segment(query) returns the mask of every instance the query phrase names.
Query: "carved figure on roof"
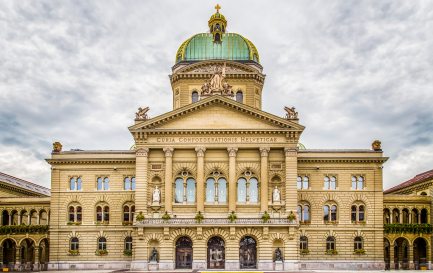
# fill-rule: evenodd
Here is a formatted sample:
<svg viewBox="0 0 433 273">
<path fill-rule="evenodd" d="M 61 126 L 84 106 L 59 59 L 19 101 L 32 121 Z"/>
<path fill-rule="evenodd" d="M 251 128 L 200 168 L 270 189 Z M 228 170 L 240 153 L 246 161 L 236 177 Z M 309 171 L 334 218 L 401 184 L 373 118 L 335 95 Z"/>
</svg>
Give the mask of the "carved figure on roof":
<svg viewBox="0 0 433 273">
<path fill-rule="evenodd" d="M 224 64 L 221 68 L 217 66 L 214 67 L 214 72 L 209 81 L 204 83 L 202 87 L 201 88 L 202 92 L 201 93 L 202 96 L 218 94 L 221 95 L 230 96 L 234 96 L 234 92 L 232 90 L 232 86 L 230 85 L 225 81 L 224 80 L 226 76 L 226 65 L 224 62 Z"/>
<path fill-rule="evenodd" d="M 379 140 L 375 140 L 372 144 L 372 149 L 375 151 L 382 151 L 381 146 L 381 142 Z"/>
<path fill-rule="evenodd" d="M 286 114 L 286 119 L 298 119 L 298 113 L 299 112 L 295 111 L 295 107 L 290 107 L 292 108 L 286 107 L 284 107 L 284 109 L 287 113 Z"/>
<path fill-rule="evenodd" d="M 57 153 L 62 151 L 62 144 L 59 142 L 57 141 L 53 143 L 53 148 L 52 152 L 53 152 Z"/>
<path fill-rule="evenodd" d="M 136 120 L 146 120 L 148 119 L 147 112 L 149 111 L 149 107 L 144 107 L 146 108 L 139 107 L 137 112 L 136 113 Z"/>
</svg>

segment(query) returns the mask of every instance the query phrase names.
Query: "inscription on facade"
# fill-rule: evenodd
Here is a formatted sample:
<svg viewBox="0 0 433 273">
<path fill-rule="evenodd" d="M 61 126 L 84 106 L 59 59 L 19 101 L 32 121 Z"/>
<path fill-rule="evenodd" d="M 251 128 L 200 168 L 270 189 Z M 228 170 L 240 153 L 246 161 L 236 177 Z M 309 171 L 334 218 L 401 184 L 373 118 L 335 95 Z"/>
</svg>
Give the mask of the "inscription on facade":
<svg viewBox="0 0 433 273">
<path fill-rule="evenodd" d="M 154 140 L 158 143 L 177 143 L 181 144 L 200 143 L 217 143 L 215 144 L 224 143 L 273 143 L 284 142 L 284 138 L 274 137 L 158 137 Z"/>
</svg>

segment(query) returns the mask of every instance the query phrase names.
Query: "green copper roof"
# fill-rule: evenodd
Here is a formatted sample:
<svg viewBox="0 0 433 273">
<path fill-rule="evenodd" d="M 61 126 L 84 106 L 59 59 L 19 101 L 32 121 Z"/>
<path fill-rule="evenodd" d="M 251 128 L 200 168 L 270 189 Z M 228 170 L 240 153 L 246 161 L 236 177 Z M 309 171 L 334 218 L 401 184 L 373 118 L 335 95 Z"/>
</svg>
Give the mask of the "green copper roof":
<svg viewBox="0 0 433 273">
<path fill-rule="evenodd" d="M 234 33 L 223 33 L 222 36 L 221 42 L 214 42 L 212 33 L 201 33 L 195 35 L 183 43 L 179 48 L 176 55 L 176 63 L 183 61 L 197 61 L 217 59 L 239 61 L 246 61 L 250 60 L 259 63 L 259 55 L 255 46 L 249 40 L 238 34 Z"/>
</svg>

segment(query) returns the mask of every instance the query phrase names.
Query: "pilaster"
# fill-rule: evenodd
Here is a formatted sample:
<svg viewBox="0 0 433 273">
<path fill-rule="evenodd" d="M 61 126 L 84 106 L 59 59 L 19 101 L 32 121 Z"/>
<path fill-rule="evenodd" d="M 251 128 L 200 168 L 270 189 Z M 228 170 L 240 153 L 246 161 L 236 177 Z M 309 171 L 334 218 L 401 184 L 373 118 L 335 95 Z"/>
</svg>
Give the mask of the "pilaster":
<svg viewBox="0 0 433 273">
<path fill-rule="evenodd" d="M 261 185 L 260 190 L 261 188 L 260 200 L 261 208 L 261 212 L 267 211 L 268 209 L 268 161 L 268 157 L 270 149 L 269 147 L 260 147 L 261 161 L 260 169 L 261 175 Z"/>
<path fill-rule="evenodd" d="M 206 149 L 205 147 L 196 147 L 195 150 L 197 154 L 197 179 L 196 177 L 197 183 L 197 211 L 205 212 L 204 211 L 204 198 L 205 194 L 204 189 L 204 157 Z"/>
<path fill-rule="evenodd" d="M 147 195 L 148 177 L 148 162 L 149 148 L 141 148 L 136 151 L 136 175 L 135 173 L 136 180 L 135 203 L 136 212 L 142 212 L 145 216 L 147 213 L 147 199 L 148 193 Z"/>
<path fill-rule="evenodd" d="M 174 148 L 170 147 L 164 147 L 163 150 L 165 154 L 165 201 L 164 199 L 165 205 L 165 210 L 168 212 L 172 212 L 172 201 L 173 199 L 172 194 L 173 188 L 172 181 L 173 173 L 172 175 L 173 162 L 172 158 L 174 150 Z"/>
<path fill-rule="evenodd" d="M 236 186 L 236 157 L 238 149 L 238 148 L 234 147 L 230 147 L 228 148 L 227 148 L 229 155 L 229 212 L 234 211 L 236 211 L 236 197 L 237 193 Z"/>
</svg>

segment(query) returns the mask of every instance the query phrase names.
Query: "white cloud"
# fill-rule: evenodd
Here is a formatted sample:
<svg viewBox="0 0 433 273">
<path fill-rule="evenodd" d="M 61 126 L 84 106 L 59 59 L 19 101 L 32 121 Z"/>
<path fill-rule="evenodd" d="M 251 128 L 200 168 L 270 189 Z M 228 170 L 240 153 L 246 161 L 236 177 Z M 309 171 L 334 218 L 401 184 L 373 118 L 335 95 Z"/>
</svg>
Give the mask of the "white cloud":
<svg viewBox="0 0 433 273">
<path fill-rule="evenodd" d="M 16 1 L 10 0 L 0 2 L 0 46 L 6 53 L 0 55 L 0 96 L 2 104 L 0 111 L 0 154 L 8 159 L 0 161 L 0 171 L 13 174 L 45 185 L 49 185 L 49 167 L 42 159 L 49 156 L 52 141 L 61 140 L 65 148 L 100 149 L 128 149 L 133 141 L 126 127 L 132 124 L 136 107 L 151 104 L 151 115 L 155 116 L 171 109 L 171 90 L 168 78 L 177 48 L 183 41 L 195 33 L 207 31 L 207 21 L 216 3 L 195 0 L 187 1 Z M 369 148 L 372 140 L 382 139 L 385 154 L 391 158 L 384 168 L 386 188 L 433 167 L 432 145 L 433 121 L 431 84 L 433 80 L 433 40 L 431 35 L 433 2 L 427 1 L 273 1 L 271 5 L 262 1 L 221 1 L 222 12 L 228 20 L 228 30 L 243 34 L 255 43 L 258 48 L 267 78 L 264 89 L 264 110 L 283 116 L 283 104 L 296 106 L 300 113 L 301 123 L 307 127 L 301 139 L 308 148 Z"/>
</svg>

